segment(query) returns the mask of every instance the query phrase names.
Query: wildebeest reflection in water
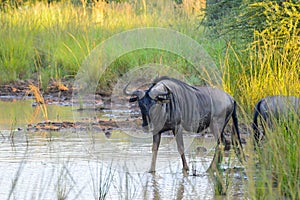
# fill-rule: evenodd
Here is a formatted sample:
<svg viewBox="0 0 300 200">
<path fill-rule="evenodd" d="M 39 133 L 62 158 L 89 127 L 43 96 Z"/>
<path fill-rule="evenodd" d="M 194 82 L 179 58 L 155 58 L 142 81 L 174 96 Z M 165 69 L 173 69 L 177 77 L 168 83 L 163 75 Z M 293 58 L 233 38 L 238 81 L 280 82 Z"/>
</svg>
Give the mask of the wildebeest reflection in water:
<svg viewBox="0 0 300 200">
<path fill-rule="evenodd" d="M 233 119 L 234 129 L 231 136 L 233 145 L 235 146 L 235 151 L 241 162 L 244 158 L 238 127 L 238 122 L 236 112 L 236 102 L 230 95 L 219 89 L 210 87 L 197 87 L 191 86 L 179 80 L 164 76 L 154 80 L 151 86 L 146 90 L 137 90 L 130 92 L 127 91 L 128 84 L 124 87 L 123 91 L 125 95 L 131 96 L 129 101 L 133 102 L 137 101 L 142 115 L 142 127 L 147 130 L 151 131 L 153 134 L 152 159 L 151 166 L 149 172 L 155 172 L 157 154 L 161 139 L 161 133 L 167 131 L 171 130 L 176 138 L 177 146 L 179 152 L 182 160 L 184 170 L 188 170 L 189 168 L 185 158 L 184 149 L 183 137 L 182 133 L 183 129 L 189 132 L 193 132 L 198 133 L 207 128 L 211 130 L 218 143 L 213 160 L 209 168 L 213 170 L 216 166 L 216 159 L 221 162 L 219 146 L 220 140 L 225 141 L 224 130 L 231 117 Z"/>
<path fill-rule="evenodd" d="M 281 96 L 277 95 L 279 96 L 269 96 L 262 99 L 257 103 L 254 110 L 254 114 L 252 127 L 254 131 L 254 138 L 255 144 L 258 144 L 262 136 L 264 136 L 266 131 L 266 128 L 273 129 L 276 121 L 277 122 L 284 121 L 295 120 L 295 116 L 299 121 L 300 107 L 300 98 L 292 96 Z M 263 130 L 261 133 L 259 130 L 258 120 L 259 116 L 261 120 L 261 125 Z"/>
</svg>

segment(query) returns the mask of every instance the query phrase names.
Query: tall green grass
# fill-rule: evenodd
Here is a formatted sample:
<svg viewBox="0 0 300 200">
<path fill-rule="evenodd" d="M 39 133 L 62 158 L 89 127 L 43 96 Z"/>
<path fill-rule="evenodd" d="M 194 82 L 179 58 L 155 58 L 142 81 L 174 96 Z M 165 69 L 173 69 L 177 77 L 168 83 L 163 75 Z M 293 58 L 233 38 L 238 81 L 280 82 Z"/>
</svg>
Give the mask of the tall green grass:
<svg viewBox="0 0 300 200">
<path fill-rule="evenodd" d="M 276 128 L 271 131 L 267 131 L 265 141 L 261 148 L 256 150 L 256 162 L 250 163 L 248 170 L 253 172 L 249 182 L 255 186 L 250 189 L 250 194 L 258 199 L 276 199 L 279 197 L 289 199 L 300 199 L 300 180 L 299 182 L 300 174 L 300 162 L 299 164 L 300 157 L 299 146 L 300 142 L 299 131 L 299 118 L 298 116 L 289 121 L 285 120 L 276 123 Z"/>
<path fill-rule="evenodd" d="M 17 8 L 12 8 L 8 7 L 0 12 L 0 24 L 1 28 L 0 35 L 0 69 L 2 73 L 0 75 L 0 82 L 3 83 L 19 79 L 34 78 L 46 81 L 47 79 L 54 78 L 65 78 L 74 76 L 84 59 L 90 52 L 94 48 L 101 42 L 112 35 L 129 29 L 141 27 L 163 27 L 175 29 L 194 37 L 198 36 L 197 24 L 199 20 L 200 8 L 196 1 L 190 0 L 183 4 L 179 5 L 172 1 L 152 1 L 133 1 L 117 3 L 107 3 L 104 1 L 96 1 L 91 4 L 79 5 L 77 6 L 67 1 L 59 3 L 53 3 L 49 6 L 45 3 L 37 3 L 31 4 L 28 2 Z M 127 66 L 117 66 L 114 70 L 116 71 Z"/>
</svg>

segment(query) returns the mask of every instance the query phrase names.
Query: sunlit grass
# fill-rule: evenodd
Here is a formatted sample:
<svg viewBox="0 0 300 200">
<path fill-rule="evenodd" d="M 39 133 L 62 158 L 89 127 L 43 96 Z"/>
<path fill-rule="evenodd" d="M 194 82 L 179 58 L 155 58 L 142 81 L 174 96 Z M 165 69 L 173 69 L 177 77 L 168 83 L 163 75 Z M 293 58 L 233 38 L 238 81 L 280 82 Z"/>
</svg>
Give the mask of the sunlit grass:
<svg viewBox="0 0 300 200">
<path fill-rule="evenodd" d="M 261 31 L 254 31 L 254 38 L 253 43 L 249 44 L 248 49 L 240 50 L 234 49 L 229 45 L 223 64 L 224 84 L 228 91 L 234 95 L 238 101 L 248 112 L 252 110 L 256 102 L 260 99 L 268 95 L 289 95 L 300 96 L 300 70 L 299 66 L 300 62 L 300 48 L 299 44 L 300 38 L 299 18 L 300 20 L 299 4 L 294 4 L 285 2 L 283 7 L 279 7 L 276 3 L 262 3 L 251 5 L 265 8 L 265 14 L 267 18 L 266 25 L 266 29 Z M 286 14 L 287 10 L 291 10 L 287 16 Z"/>
<path fill-rule="evenodd" d="M 239 60 L 240 58 L 231 47 L 229 50 L 233 52 L 233 54 L 228 53 L 225 58 L 224 71 L 225 69 L 224 80 L 225 88 L 230 92 L 234 94 L 239 103 L 246 109 L 248 113 L 252 111 L 256 102 L 257 102 L 262 98 L 269 95 L 281 95 L 300 96 L 300 87 L 299 76 L 300 72 L 299 63 L 300 62 L 299 55 L 300 52 L 281 49 L 276 49 L 276 44 L 270 46 L 265 44 L 260 44 L 252 50 L 248 50 L 249 58 L 246 64 Z M 232 55 L 240 62 L 234 63 L 230 61 Z M 292 58 L 288 58 L 292 54 Z"/>
<path fill-rule="evenodd" d="M 131 3 L 107 3 L 103 1 L 94 2 L 83 6 L 79 5 L 77 6 L 67 2 L 53 3 L 49 6 L 45 3 L 25 4 L 16 8 L 10 8 L 0 11 L 0 24 L 1 28 L 0 35 L 0 70 L 5 73 L 0 74 L 0 82 L 4 83 L 13 80 L 29 78 L 40 78 L 46 83 L 47 77 L 56 78 L 56 77 L 65 78 L 74 76 L 84 59 L 90 52 L 94 48 L 101 42 L 112 35 L 129 29 L 143 27 L 163 27 L 175 29 L 194 37 L 198 37 L 197 25 L 199 21 L 199 17 L 201 12 L 200 7 L 204 5 L 196 1 L 189 0 L 179 6 L 173 1 L 135 1 Z"/>
</svg>

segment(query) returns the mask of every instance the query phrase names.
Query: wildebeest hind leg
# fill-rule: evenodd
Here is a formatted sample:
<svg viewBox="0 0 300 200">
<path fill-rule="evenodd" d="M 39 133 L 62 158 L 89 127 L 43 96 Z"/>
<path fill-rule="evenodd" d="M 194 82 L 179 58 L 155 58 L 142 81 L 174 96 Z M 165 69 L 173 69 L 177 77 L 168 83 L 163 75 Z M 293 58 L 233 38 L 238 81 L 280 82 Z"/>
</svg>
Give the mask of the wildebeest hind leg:
<svg viewBox="0 0 300 200">
<path fill-rule="evenodd" d="M 222 161 L 222 150 L 219 144 L 218 144 L 215 149 L 215 151 L 213 159 L 207 171 L 208 172 L 213 172 L 217 171 L 218 167 Z"/>
<path fill-rule="evenodd" d="M 188 165 L 187 164 L 184 152 L 184 145 L 183 140 L 182 129 L 180 125 L 177 129 L 177 132 L 175 129 L 173 132 L 174 136 L 175 134 L 177 146 L 178 151 L 181 156 L 182 161 L 183 165 L 183 170 L 188 171 L 189 169 Z"/>
<path fill-rule="evenodd" d="M 222 154 L 222 150 L 220 146 L 220 140 L 221 132 L 223 128 L 224 125 L 222 125 L 222 129 L 221 130 L 218 124 L 216 119 L 211 122 L 210 128 L 211 132 L 215 135 L 214 136 L 217 140 L 217 145 L 215 149 L 215 153 L 212 161 L 209 168 L 208 167 L 208 171 L 213 171 L 217 170 L 217 166 L 222 162 L 223 155 Z M 218 123 L 220 124 L 224 124 L 224 122 L 222 123 Z"/>
<path fill-rule="evenodd" d="M 233 132 L 231 136 L 231 143 L 233 147 L 235 153 L 241 163 L 243 163 L 245 161 L 245 157 L 240 139 L 236 132 L 235 133 L 235 128 L 233 128 Z"/>
<path fill-rule="evenodd" d="M 156 164 L 157 154 L 160 143 L 161 137 L 161 133 L 157 133 L 159 134 L 154 134 L 153 137 L 152 152 L 152 158 L 151 167 L 149 171 L 150 173 L 154 173 L 155 172 Z"/>
<path fill-rule="evenodd" d="M 246 159 L 243 149 L 243 147 L 241 141 L 240 134 L 238 129 L 238 125 L 236 124 L 234 124 L 232 128 L 231 141 L 232 146 L 236 155 L 241 163 L 243 164 Z"/>
</svg>

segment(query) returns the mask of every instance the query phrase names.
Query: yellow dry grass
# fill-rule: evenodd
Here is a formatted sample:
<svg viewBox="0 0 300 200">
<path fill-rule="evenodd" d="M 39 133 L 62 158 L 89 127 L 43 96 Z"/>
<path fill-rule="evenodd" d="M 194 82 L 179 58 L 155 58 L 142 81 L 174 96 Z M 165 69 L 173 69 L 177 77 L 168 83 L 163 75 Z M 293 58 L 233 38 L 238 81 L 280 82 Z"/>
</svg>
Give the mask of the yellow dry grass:
<svg viewBox="0 0 300 200">
<path fill-rule="evenodd" d="M 33 117 L 34 119 L 37 114 L 38 114 L 40 108 L 42 111 L 43 116 L 46 121 L 48 120 L 48 114 L 47 109 L 44 98 L 43 97 L 41 93 L 39 88 L 36 86 L 32 84 L 28 85 L 29 89 L 27 92 L 27 96 L 30 93 L 32 93 L 34 97 L 37 104 L 37 107 L 34 112 Z"/>
</svg>

